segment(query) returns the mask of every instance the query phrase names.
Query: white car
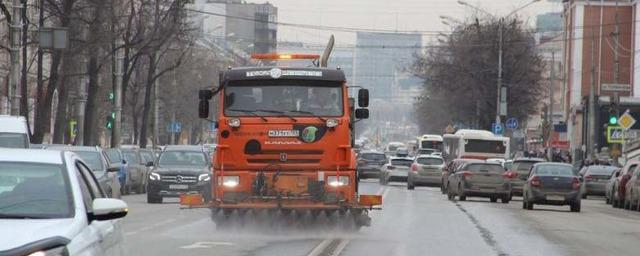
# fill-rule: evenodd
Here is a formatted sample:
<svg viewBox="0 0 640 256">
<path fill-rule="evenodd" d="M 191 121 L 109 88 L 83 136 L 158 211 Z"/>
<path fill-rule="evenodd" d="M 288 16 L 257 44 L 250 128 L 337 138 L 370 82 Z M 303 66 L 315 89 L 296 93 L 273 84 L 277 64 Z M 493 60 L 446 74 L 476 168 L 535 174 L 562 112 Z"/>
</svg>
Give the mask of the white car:
<svg viewBox="0 0 640 256">
<path fill-rule="evenodd" d="M 27 149 L 0 149 L 0 231 L 0 255 L 124 255 L 124 250 L 122 246 L 123 236 L 119 219 L 126 216 L 128 209 L 126 203 L 118 199 L 106 198 L 91 170 L 76 154 L 68 152 Z"/>
<path fill-rule="evenodd" d="M 409 174 L 410 168 L 412 166 L 414 159 L 410 157 L 390 157 L 386 164 L 381 167 L 380 172 L 380 184 L 386 185 L 390 182 L 406 182 Z"/>
</svg>

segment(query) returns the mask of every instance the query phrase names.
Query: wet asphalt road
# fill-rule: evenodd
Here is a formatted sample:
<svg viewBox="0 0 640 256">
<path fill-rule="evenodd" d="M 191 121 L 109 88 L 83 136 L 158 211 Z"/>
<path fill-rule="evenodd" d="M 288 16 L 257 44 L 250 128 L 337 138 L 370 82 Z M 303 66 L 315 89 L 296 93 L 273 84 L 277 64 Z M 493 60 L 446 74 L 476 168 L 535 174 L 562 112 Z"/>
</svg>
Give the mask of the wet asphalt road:
<svg viewBox="0 0 640 256">
<path fill-rule="evenodd" d="M 384 196 L 383 210 L 371 212 L 372 226 L 363 228 L 358 232 L 314 228 L 310 230 L 289 227 L 274 229 L 253 226 L 234 229 L 217 230 L 210 217 L 210 211 L 205 209 L 189 210 L 180 210 L 176 198 L 158 206 L 146 204 L 146 195 L 132 195 L 123 197 L 130 207 L 130 213 L 123 221 L 126 251 L 128 255 L 221 255 L 264 256 L 297 255 L 301 256 L 336 255 L 346 256 L 367 255 L 595 255 L 640 255 L 640 213 L 611 208 L 600 198 L 583 200 L 581 213 L 569 213 L 569 207 L 539 206 L 533 211 L 522 210 L 521 201 L 517 198 L 509 204 L 490 203 L 488 199 L 471 198 L 464 202 L 449 201 L 437 188 L 418 188 L 410 192 L 400 183 L 383 186 L 371 179 L 361 182 L 361 193 L 378 193 Z"/>
</svg>

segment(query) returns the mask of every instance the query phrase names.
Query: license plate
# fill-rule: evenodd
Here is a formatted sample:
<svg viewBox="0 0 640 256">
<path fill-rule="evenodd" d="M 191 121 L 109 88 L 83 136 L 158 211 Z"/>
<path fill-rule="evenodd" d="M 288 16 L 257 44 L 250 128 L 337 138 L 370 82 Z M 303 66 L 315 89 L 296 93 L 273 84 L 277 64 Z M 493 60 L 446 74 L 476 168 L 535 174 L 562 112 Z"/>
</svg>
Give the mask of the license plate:
<svg viewBox="0 0 640 256">
<path fill-rule="evenodd" d="M 188 189 L 188 185 L 180 184 L 170 184 L 169 187 L 169 189 L 173 189 L 182 190 Z"/>
<path fill-rule="evenodd" d="M 549 195 L 545 198 L 548 200 L 555 201 L 564 201 L 565 199 L 565 197 L 560 195 Z"/>
</svg>

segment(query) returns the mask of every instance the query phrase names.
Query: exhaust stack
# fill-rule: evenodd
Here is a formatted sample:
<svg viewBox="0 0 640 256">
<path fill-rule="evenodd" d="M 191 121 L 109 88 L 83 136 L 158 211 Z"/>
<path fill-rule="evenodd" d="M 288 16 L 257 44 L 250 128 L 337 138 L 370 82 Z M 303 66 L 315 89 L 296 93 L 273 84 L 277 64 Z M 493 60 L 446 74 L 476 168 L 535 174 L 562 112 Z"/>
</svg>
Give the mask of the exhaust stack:
<svg viewBox="0 0 640 256">
<path fill-rule="evenodd" d="M 329 41 L 325 50 L 321 58 L 320 63 L 320 67 L 327 67 L 328 65 L 328 60 L 333 49 L 335 41 L 334 35 L 331 35 Z"/>
</svg>

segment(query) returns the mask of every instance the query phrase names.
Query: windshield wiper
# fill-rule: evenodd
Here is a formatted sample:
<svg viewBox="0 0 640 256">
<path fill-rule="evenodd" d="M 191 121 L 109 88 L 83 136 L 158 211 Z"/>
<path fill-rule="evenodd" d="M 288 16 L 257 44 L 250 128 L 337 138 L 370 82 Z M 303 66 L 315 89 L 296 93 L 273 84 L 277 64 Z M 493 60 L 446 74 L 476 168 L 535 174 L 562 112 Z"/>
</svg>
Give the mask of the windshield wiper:
<svg viewBox="0 0 640 256">
<path fill-rule="evenodd" d="M 255 110 L 257 111 L 269 113 L 280 114 L 278 115 L 286 117 L 295 122 L 297 122 L 297 119 L 290 115 L 286 114 L 287 113 L 283 111 L 273 110 L 268 110 L 258 109 L 260 110 Z"/>
<path fill-rule="evenodd" d="M 257 114 L 254 111 L 250 110 L 240 109 L 236 109 L 230 108 L 232 109 L 226 109 L 229 111 L 233 111 L 237 112 L 246 113 L 252 115 L 252 116 L 261 118 L 264 122 L 265 122 L 269 121 L 264 117 Z"/>
<path fill-rule="evenodd" d="M 292 113 L 296 113 L 307 114 L 319 119 L 320 120 L 324 123 L 326 123 L 326 119 L 317 115 L 314 113 L 309 111 L 293 110 L 288 112 Z"/>
</svg>

